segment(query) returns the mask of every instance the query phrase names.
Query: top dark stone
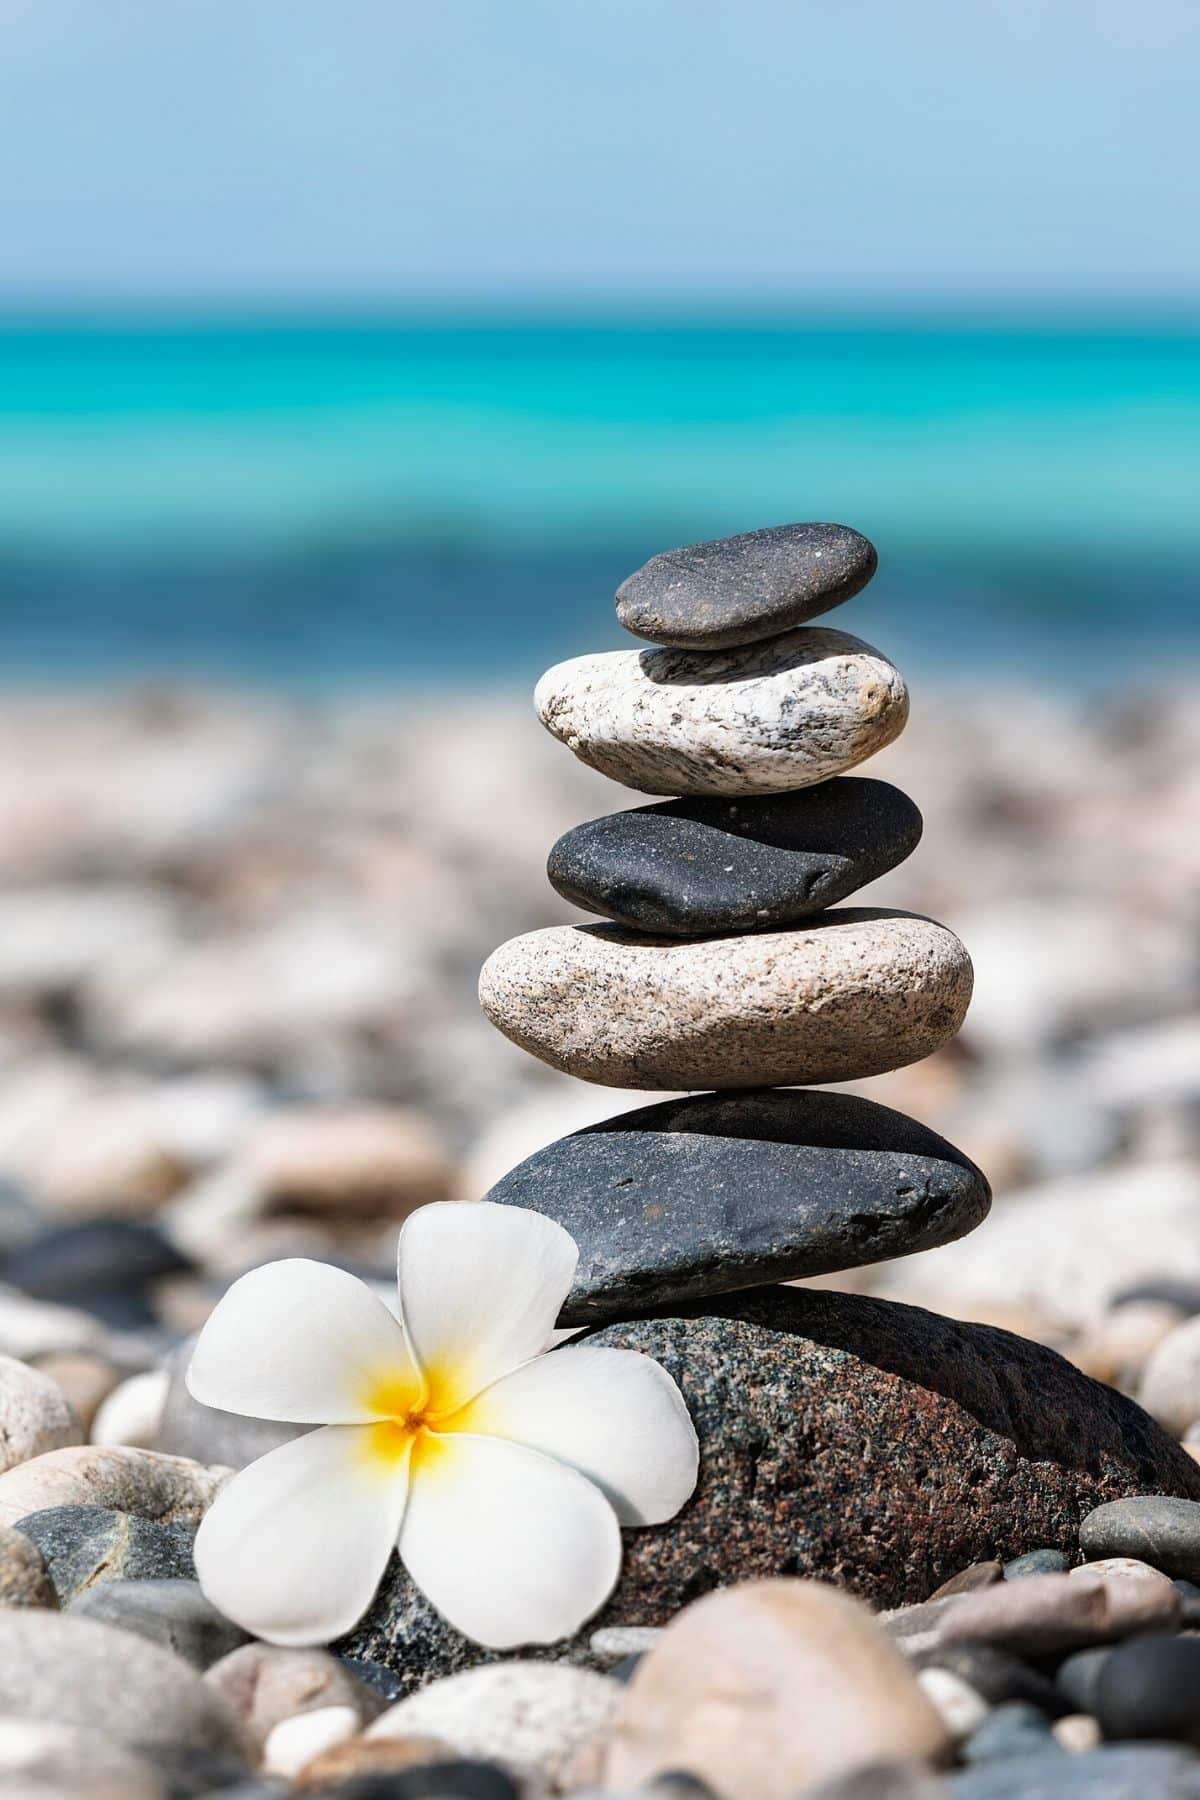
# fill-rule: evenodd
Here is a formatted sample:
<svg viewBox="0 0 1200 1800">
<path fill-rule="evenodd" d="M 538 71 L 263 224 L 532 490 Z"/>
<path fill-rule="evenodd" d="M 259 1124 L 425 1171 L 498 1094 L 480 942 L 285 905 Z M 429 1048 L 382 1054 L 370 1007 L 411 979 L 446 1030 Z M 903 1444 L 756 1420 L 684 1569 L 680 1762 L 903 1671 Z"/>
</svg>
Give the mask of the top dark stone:
<svg viewBox="0 0 1200 1800">
<path fill-rule="evenodd" d="M 834 608 L 863 589 L 878 566 L 875 549 L 867 539 L 849 527 L 827 523 L 799 523 L 768 528 L 671 550 L 653 557 L 621 585 L 615 598 L 619 622 L 631 633 L 656 643 L 684 649 L 720 649 L 774 637 Z"/>
</svg>

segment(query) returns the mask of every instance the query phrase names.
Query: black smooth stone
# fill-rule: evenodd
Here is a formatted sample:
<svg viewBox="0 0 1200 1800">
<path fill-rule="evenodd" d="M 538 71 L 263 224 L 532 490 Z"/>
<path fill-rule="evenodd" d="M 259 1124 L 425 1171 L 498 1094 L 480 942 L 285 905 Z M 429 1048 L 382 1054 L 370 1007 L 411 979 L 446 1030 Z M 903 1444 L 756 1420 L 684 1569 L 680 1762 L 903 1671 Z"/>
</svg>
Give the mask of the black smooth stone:
<svg viewBox="0 0 1200 1800">
<path fill-rule="evenodd" d="M 575 827 L 554 843 L 546 868 L 551 885 L 572 904 L 635 928 L 680 935 L 773 929 L 793 924 L 833 905 L 902 862 L 918 845 L 924 824 L 917 806 L 896 787 L 873 779 L 840 777 L 794 793 L 753 798 L 690 797 L 609 815 Z"/>
<path fill-rule="evenodd" d="M 916 1668 L 937 1667 L 958 1674 L 989 1706 L 996 1707 L 1012 1701 L 1025 1701 L 1053 1719 L 1071 1710 L 1084 1710 L 1060 1693 L 1053 1680 L 1006 1650 L 985 1642 L 966 1641 L 937 1646 L 916 1654 L 911 1659 Z"/>
<path fill-rule="evenodd" d="M 978 1765 L 1032 1756 L 1066 1754 L 1053 1735 L 1049 1721 L 1039 1708 L 1020 1700 L 1005 1703 L 993 1709 L 960 1748 L 961 1759 L 968 1765 Z"/>
<path fill-rule="evenodd" d="M 680 648 L 713 649 L 734 646 L 777 636 L 837 606 L 862 589 L 876 572 L 877 552 L 868 540 L 850 527 L 826 523 L 799 523 L 767 528 L 678 548 L 656 555 L 622 583 L 615 596 L 618 619 L 627 630 L 654 643 Z"/>
<path fill-rule="evenodd" d="M 1135 1638 L 1115 1646 L 1101 1668 L 1094 1687 L 1094 1711 L 1106 1738 L 1112 1740 L 1138 1739 L 1173 1740 L 1200 1746 L 1200 1639 L 1187 1636 L 1152 1635 Z"/>
<path fill-rule="evenodd" d="M 1102 1645 L 1080 1650 L 1065 1658 L 1059 1666 L 1055 1678 L 1059 1690 L 1075 1711 L 1094 1714 L 1097 1688 L 1101 1671 L 1111 1653 L 1111 1646 Z"/>
<path fill-rule="evenodd" d="M 68 1609 L 73 1616 L 85 1617 L 133 1633 L 159 1645 L 202 1670 L 250 1640 L 250 1635 L 222 1614 L 204 1597 L 197 1580 L 172 1577 L 149 1579 L 126 1579 L 103 1582 L 74 1597 Z"/>
<path fill-rule="evenodd" d="M 78 1596 L 104 1583 L 195 1578 L 193 1551 L 195 1526 L 157 1521 L 98 1506 L 66 1505 L 36 1511 L 16 1521 L 16 1528 L 38 1545 L 63 1610 Z"/>
<path fill-rule="evenodd" d="M 58 1225 L 45 1230 L 0 1261 L 0 1280 L 35 1298 L 78 1304 L 82 1298 L 112 1293 L 137 1293 L 162 1277 L 190 1270 L 191 1262 L 152 1224 L 111 1216 Z"/>
<path fill-rule="evenodd" d="M 1095 1509 L 1083 1520 L 1080 1530 L 1080 1545 L 1088 1561 L 1115 1557 L 1132 1557 L 1147 1563 L 1171 1577 L 1195 1581 L 1200 1579 L 1200 1504 L 1168 1496 L 1150 1494 L 1121 1499 Z"/>
<path fill-rule="evenodd" d="M 986 1216 L 991 1196 L 985 1176 L 960 1152 L 919 1122 L 862 1098 L 816 1090 L 765 1089 L 668 1101 L 611 1119 L 550 1144 L 503 1177 L 486 1198 L 542 1212 L 564 1226 L 579 1243 L 577 1278 L 560 1316 L 565 1326 L 613 1321 L 660 1306 L 888 1259 L 948 1242 L 971 1231 Z"/>
</svg>

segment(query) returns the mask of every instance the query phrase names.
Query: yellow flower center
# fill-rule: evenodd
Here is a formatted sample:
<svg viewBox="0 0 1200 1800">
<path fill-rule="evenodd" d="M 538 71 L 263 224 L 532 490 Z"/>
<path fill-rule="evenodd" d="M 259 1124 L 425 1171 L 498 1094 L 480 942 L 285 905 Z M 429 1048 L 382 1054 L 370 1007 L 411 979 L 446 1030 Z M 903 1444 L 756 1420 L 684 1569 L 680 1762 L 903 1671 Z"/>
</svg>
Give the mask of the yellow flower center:
<svg viewBox="0 0 1200 1800">
<path fill-rule="evenodd" d="M 422 1463 L 435 1457 L 438 1443 L 433 1433 L 450 1429 L 454 1414 L 462 1410 L 461 1402 L 455 1400 L 456 1384 L 445 1371 L 428 1371 L 423 1386 L 391 1372 L 370 1385 L 365 1402 L 378 1421 L 367 1428 L 367 1457 L 373 1468 L 391 1473 L 407 1458 L 420 1456 Z"/>
</svg>

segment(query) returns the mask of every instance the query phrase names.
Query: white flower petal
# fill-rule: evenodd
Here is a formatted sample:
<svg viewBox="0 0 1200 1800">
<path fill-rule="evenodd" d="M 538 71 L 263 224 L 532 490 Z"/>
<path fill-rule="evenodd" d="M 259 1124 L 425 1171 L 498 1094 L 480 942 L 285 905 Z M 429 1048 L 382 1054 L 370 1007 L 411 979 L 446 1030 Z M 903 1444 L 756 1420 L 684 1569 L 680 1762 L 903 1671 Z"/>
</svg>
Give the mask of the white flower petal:
<svg viewBox="0 0 1200 1800">
<path fill-rule="evenodd" d="M 257 1637 L 282 1645 L 324 1644 L 352 1627 L 370 1604 L 395 1543 L 406 1502 L 410 1442 L 388 1425 L 324 1427 L 279 1447 L 237 1474 L 221 1491 L 201 1522 L 195 1543 L 196 1568 L 203 1593 L 220 1611 Z"/>
<path fill-rule="evenodd" d="M 516 1441 L 568 1464 L 597 1484 L 612 1502 L 621 1525 L 655 1524 L 673 1517 L 694 1490 L 698 1465 L 698 1441 L 686 1404 L 673 1378 L 653 1359 L 637 1352 L 586 1344 L 574 1346 L 535 1359 L 490 1386 L 449 1422 L 454 1429 Z"/>
<path fill-rule="evenodd" d="M 434 1606 L 458 1631 L 495 1650 L 553 1641 L 572 1635 L 605 1601 L 620 1571 L 620 1537 L 615 1512 L 597 1488 L 572 1469 L 516 1444 L 454 1432 L 421 1441 L 414 1456 L 409 1503 L 399 1538 L 400 1554 L 410 1575 Z"/>
<path fill-rule="evenodd" d="M 420 1382 L 399 1323 L 367 1285 L 343 1270 L 305 1259 L 291 1259 L 268 1264 L 239 1278 L 220 1300 L 202 1330 L 187 1372 L 188 1391 L 204 1405 L 258 1418 L 303 1423 L 353 1424 L 405 1411 L 420 1398 Z"/>
<path fill-rule="evenodd" d="M 398 1274 L 402 1321 L 417 1360 L 431 1383 L 433 1412 L 445 1411 L 470 1399 L 481 1388 L 542 1351 L 555 1328 L 557 1315 L 574 1279 L 579 1250 L 570 1235 L 556 1223 L 530 1210 L 487 1202 L 444 1202 L 425 1206 L 411 1215 L 401 1230 L 398 1251 Z"/>
</svg>

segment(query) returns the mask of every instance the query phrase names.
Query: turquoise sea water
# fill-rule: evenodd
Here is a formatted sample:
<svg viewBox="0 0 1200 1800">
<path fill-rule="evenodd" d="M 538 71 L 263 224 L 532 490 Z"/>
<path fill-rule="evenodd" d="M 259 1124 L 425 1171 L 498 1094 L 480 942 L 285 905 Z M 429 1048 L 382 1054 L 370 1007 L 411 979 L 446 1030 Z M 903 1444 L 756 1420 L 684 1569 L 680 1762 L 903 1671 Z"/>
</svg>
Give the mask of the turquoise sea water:
<svg viewBox="0 0 1200 1800">
<path fill-rule="evenodd" d="M 22 325 L 0 327 L 0 673 L 37 678 L 177 674 L 291 682 L 440 680 L 456 668 L 478 678 L 527 679 L 554 656 L 621 642 L 611 611 L 612 588 L 649 553 L 679 542 L 794 518 L 836 518 L 868 532 L 882 554 L 876 584 L 837 621 L 927 666 L 996 663 L 1051 680 L 1147 671 L 1200 655 L 1200 329 L 1158 320 L 997 325 L 967 320 L 490 320 L 306 323 L 255 321 Z"/>
</svg>

